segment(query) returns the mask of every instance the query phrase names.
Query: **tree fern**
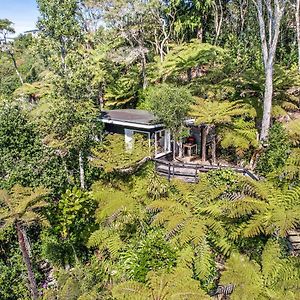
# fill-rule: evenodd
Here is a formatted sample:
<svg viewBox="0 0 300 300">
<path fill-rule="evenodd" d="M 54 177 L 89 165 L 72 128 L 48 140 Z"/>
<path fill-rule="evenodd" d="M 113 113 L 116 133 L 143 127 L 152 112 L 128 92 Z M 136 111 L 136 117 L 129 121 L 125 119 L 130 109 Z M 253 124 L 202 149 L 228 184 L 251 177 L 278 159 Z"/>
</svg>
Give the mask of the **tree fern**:
<svg viewBox="0 0 300 300">
<path fill-rule="evenodd" d="M 194 253 L 195 251 L 194 264 L 194 272 L 197 277 L 199 280 L 204 281 L 208 281 L 208 280 L 211 276 L 211 270 L 214 263 L 214 261 L 211 248 L 206 239 L 203 239 L 201 244 L 200 244 L 195 248 Z"/>
<path fill-rule="evenodd" d="M 142 208 L 140 200 L 125 191 L 108 188 L 103 187 L 102 183 L 98 183 L 93 185 L 93 195 L 95 199 L 99 202 L 99 207 L 96 213 L 96 218 L 98 223 L 109 224 L 114 224 L 115 227 L 123 227 L 126 223 L 130 222 L 139 217 L 143 217 L 144 213 Z"/>
<path fill-rule="evenodd" d="M 263 284 L 263 280 L 260 271 L 260 267 L 255 261 L 250 261 L 247 257 L 237 253 L 234 253 L 228 260 L 225 266 L 225 270 L 222 274 L 220 281 L 221 284 L 234 284 L 235 286 L 233 294 L 229 297 L 233 300 L 245 300 L 264 299 L 260 298 L 264 288 Z"/>
<path fill-rule="evenodd" d="M 228 126 L 224 126 L 224 127 L 220 129 L 220 133 L 221 147 L 226 149 L 232 147 L 236 150 L 237 155 L 241 157 L 244 153 L 247 150 L 251 147 L 255 148 L 258 147 L 258 137 L 254 122 L 249 121 L 245 121 L 244 119 L 241 118 L 234 120 L 232 124 Z"/>
<path fill-rule="evenodd" d="M 181 204 L 174 200 L 169 199 L 165 200 L 154 201 L 147 207 L 151 211 L 159 211 L 153 218 L 152 224 L 157 226 L 163 225 L 167 232 L 166 237 L 173 240 L 181 245 L 188 244 L 186 243 L 192 242 L 196 244 L 200 242 L 205 235 L 206 230 L 205 223 L 199 218 L 192 213 L 189 208 Z"/>
<path fill-rule="evenodd" d="M 300 196 L 299 191 L 299 187 L 293 187 L 295 188 L 281 190 L 273 188 L 270 189 L 270 193 L 266 199 L 265 206 L 258 213 L 253 215 L 249 221 L 244 233 L 247 236 L 254 236 L 260 233 L 271 234 L 275 233 L 277 235 L 281 236 L 285 236 L 288 230 L 294 228 L 300 221 L 300 206 L 299 202 Z"/>
<path fill-rule="evenodd" d="M 122 247 L 124 245 L 118 233 L 112 230 L 106 228 L 102 228 L 98 230 L 94 232 L 93 232 L 88 241 L 88 246 L 91 247 L 97 247 L 100 252 L 104 257 L 108 251 L 109 256 L 113 259 L 117 257 L 118 252 Z"/>
<path fill-rule="evenodd" d="M 105 137 L 104 142 L 98 145 L 92 149 L 92 155 L 90 159 L 90 163 L 95 166 L 104 169 L 106 173 L 118 172 L 123 169 L 125 169 L 135 165 L 141 160 L 146 157 L 150 156 L 151 151 L 149 148 L 149 143 L 140 136 L 135 134 L 134 150 L 131 152 L 126 151 L 124 136 L 116 134 L 111 134 Z"/>
<path fill-rule="evenodd" d="M 118 300 L 125 299 L 140 299 L 151 300 L 159 299 L 164 300 L 171 299 L 169 300 L 200 299 L 210 299 L 205 294 L 203 290 L 201 290 L 197 281 L 191 278 L 192 273 L 189 269 L 180 267 L 174 269 L 171 273 L 163 272 L 149 272 L 147 276 L 147 282 L 146 286 L 133 281 L 124 282 L 115 286 L 112 290 L 113 297 Z"/>
<path fill-rule="evenodd" d="M 299 262 L 294 258 L 283 258 L 282 256 L 280 247 L 278 242 L 270 239 L 265 246 L 262 255 L 261 265 L 254 261 L 249 260 L 247 256 L 235 253 L 228 259 L 225 266 L 225 270 L 222 274 L 220 281 L 223 284 L 234 284 L 235 287 L 230 299 L 259 299 L 296 299 L 299 295 Z"/>
<path fill-rule="evenodd" d="M 300 119 L 298 118 L 293 120 L 285 124 L 285 127 L 289 136 L 294 144 L 294 145 L 298 145 L 300 142 Z"/>
<path fill-rule="evenodd" d="M 300 182 L 300 150 L 299 148 L 296 148 L 292 149 L 290 154 L 285 163 L 282 167 L 278 168 L 268 175 L 268 178 L 274 182 L 284 183 L 295 183 Z"/>
</svg>

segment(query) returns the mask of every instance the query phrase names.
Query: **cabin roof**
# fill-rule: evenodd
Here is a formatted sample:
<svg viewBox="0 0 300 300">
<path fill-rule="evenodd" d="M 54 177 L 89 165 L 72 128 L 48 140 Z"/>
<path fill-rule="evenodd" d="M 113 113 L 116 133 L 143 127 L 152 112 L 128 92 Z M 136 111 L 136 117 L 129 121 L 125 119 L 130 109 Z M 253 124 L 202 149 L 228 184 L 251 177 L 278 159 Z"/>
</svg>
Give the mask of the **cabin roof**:
<svg viewBox="0 0 300 300">
<path fill-rule="evenodd" d="M 126 126 L 137 127 L 149 129 L 155 128 L 164 126 L 159 121 L 159 119 L 151 112 L 145 110 L 131 109 L 117 109 L 115 110 L 103 110 L 101 113 L 101 120 L 105 123 L 113 124 L 117 125 Z"/>
<path fill-rule="evenodd" d="M 158 123 L 158 119 L 155 117 L 153 113 L 145 110 L 131 109 L 117 109 L 115 110 L 103 110 L 101 116 L 102 120 L 112 120 L 126 122 L 132 122 L 140 124 L 149 125 Z"/>
</svg>

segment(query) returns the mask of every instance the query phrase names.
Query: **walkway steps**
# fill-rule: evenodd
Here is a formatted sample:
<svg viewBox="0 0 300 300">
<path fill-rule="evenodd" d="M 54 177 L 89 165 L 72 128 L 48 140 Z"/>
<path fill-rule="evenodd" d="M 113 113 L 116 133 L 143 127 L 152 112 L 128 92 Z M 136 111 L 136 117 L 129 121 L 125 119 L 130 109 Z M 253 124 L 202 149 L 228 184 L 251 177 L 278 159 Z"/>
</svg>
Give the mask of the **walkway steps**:
<svg viewBox="0 0 300 300">
<path fill-rule="evenodd" d="M 291 247 L 291 251 L 292 251 L 294 255 L 299 255 L 300 253 L 300 228 L 296 228 L 298 229 L 290 230 L 288 232 L 288 239 Z"/>
</svg>

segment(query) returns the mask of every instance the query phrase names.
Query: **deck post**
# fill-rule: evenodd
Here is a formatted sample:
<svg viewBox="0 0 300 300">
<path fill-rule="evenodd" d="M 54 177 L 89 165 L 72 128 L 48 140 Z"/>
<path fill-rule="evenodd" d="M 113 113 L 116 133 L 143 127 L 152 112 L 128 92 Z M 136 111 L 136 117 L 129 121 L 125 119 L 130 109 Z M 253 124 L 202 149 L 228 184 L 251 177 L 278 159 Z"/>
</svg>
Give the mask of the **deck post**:
<svg viewBox="0 0 300 300">
<path fill-rule="evenodd" d="M 170 181 L 170 173 L 171 169 L 170 171 L 171 166 L 170 165 L 170 161 L 168 164 L 168 181 Z"/>
<path fill-rule="evenodd" d="M 175 167 L 173 162 L 172 174 L 172 178 L 174 178 L 175 171 Z"/>
</svg>

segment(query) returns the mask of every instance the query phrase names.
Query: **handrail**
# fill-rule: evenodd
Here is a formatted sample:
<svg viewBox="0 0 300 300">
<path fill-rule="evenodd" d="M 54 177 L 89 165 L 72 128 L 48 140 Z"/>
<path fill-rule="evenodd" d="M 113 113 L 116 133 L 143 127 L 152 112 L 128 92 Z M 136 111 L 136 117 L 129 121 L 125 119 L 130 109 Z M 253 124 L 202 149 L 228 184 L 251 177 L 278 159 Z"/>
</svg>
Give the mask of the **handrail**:
<svg viewBox="0 0 300 300">
<path fill-rule="evenodd" d="M 207 165 L 197 164 L 186 163 L 182 163 L 166 161 L 161 159 L 153 158 L 153 161 L 162 165 L 166 165 L 168 168 L 168 178 L 170 178 L 172 173 L 173 177 L 176 174 L 174 170 L 176 168 L 180 168 L 184 169 L 195 170 L 195 175 L 199 170 L 201 173 L 201 170 L 205 172 L 206 171 L 215 170 L 230 169 L 238 173 L 241 173 L 248 176 L 252 179 L 258 181 L 259 177 L 248 169 L 240 167 L 228 166 Z M 186 174 L 185 176 L 191 176 L 190 174 Z M 172 168 L 172 172 L 171 173 L 171 168 Z"/>
</svg>

